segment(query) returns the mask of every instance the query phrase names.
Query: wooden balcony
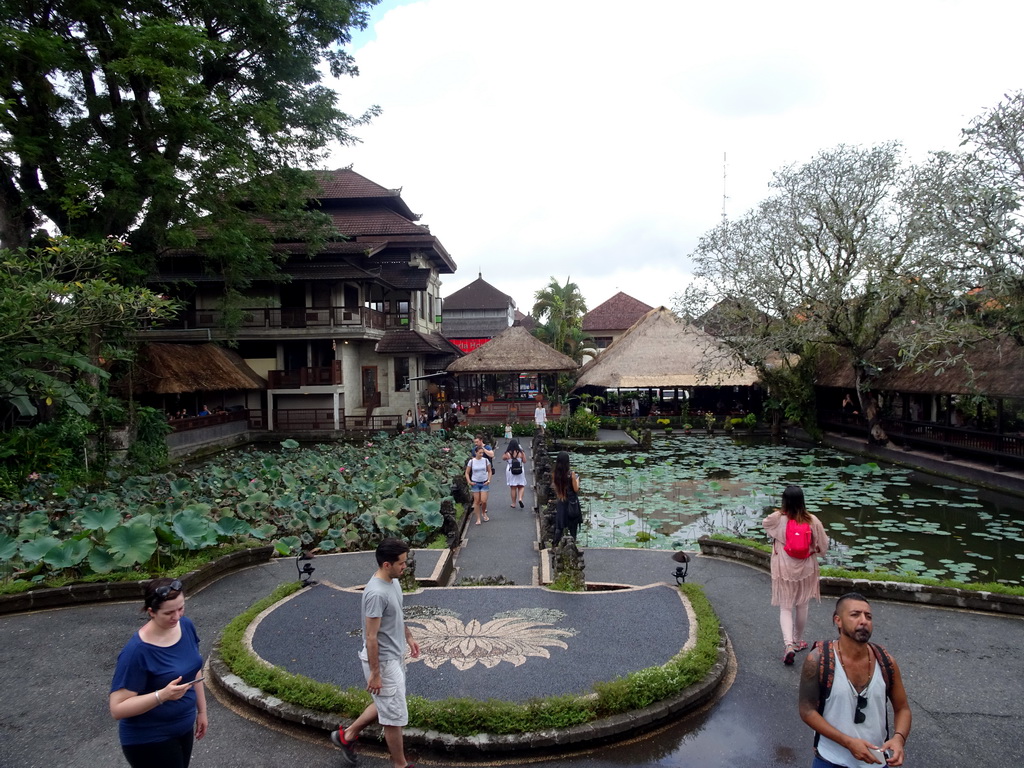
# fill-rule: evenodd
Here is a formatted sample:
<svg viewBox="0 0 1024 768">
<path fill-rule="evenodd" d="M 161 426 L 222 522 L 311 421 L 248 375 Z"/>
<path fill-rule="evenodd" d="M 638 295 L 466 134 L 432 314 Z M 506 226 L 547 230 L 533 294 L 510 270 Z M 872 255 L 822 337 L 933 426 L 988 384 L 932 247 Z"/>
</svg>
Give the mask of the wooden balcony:
<svg viewBox="0 0 1024 768">
<path fill-rule="evenodd" d="M 240 329 L 264 329 L 351 328 L 362 327 L 382 330 L 387 327 L 404 327 L 394 320 L 389 326 L 389 316 L 380 311 L 363 307 L 346 308 L 340 307 L 313 308 L 308 307 L 264 307 L 260 308 L 245 308 L 241 310 Z M 159 330 L 171 330 L 218 329 L 223 325 L 224 311 L 215 309 L 183 311 L 175 318 L 160 326 Z M 405 316 L 407 325 L 409 315 Z"/>
<path fill-rule="evenodd" d="M 336 359 L 330 366 L 307 367 L 291 370 L 272 370 L 268 372 L 268 389 L 298 389 L 311 386 L 333 386 L 343 384 L 341 361 Z"/>
</svg>

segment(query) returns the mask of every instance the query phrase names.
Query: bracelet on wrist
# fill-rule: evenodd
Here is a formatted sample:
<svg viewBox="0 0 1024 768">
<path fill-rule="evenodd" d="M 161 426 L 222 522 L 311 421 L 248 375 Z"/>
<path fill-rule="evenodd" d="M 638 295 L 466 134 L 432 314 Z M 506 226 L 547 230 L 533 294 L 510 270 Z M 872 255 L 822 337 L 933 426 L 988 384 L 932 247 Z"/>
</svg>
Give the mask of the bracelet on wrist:
<svg viewBox="0 0 1024 768">
<path fill-rule="evenodd" d="M 903 738 L 904 744 L 906 744 L 907 739 L 906 735 L 899 731 L 895 731 L 893 735 L 898 735 Z"/>
<path fill-rule="evenodd" d="M 154 691 L 154 695 L 159 706 L 163 703 L 159 695 L 159 691 Z"/>
</svg>

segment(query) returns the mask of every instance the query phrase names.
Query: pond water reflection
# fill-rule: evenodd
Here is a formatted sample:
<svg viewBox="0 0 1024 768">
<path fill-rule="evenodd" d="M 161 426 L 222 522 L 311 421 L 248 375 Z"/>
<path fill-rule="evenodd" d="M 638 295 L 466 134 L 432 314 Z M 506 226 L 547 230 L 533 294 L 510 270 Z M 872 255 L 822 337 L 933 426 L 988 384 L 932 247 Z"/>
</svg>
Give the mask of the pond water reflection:
<svg viewBox="0 0 1024 768">
<path fill-rule="evenodd" d="M 656 437 L 651 453 L 603 449 L 573 454 L 573 465 L 581 474 L 586 520 L 579 537 L 583 546 L 629 546 L 662 549 L 695 548 L 698 536 L 714 532 L 764 539 L 759 523 L 767 505 L 777 505 L 783 487 L 791 483 L 803 486 L 809 510 L 819 516 L 834 541 L 826 559 L 830 564 L 862 570 L 912 571 L 922 576 L 963 581 L 998 581 L 1011 584 L 1024 584 L 1024 500 L 994 494 L 901 467 L 879 464 L 826 448 L 772 443 L 754 438 L 694 436 Z"/>
</svg>

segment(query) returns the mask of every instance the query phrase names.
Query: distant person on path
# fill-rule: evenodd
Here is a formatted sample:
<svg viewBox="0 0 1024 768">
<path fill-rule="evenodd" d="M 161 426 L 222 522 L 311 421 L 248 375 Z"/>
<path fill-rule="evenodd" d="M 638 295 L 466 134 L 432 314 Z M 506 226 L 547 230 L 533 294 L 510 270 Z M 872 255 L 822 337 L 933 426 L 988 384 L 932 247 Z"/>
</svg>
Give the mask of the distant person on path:
<svg viewBox="0 0 1024 768">
<path fill-rule="evenodd" d="M 412 409 L 407 409 L 405 417 L 405 430 L 412 430 L 415 425 L 415 421 Z"/>
<path fill-rule="evenodd" d="M 480 526 L 481 520 L 489 521 L 486 508 L 490 480 L 493 472 L 490 460 L 486 457 L 482 446 L 473 446 L 473 456 L 466 465 L 465 476 L 473 497 L 474 504 L 475 524 Z"/>
<path fill-rule="evenodd" d="M 331 741 L 343 751 L 344 758 L 351 766 L 357 763 L 355 744 L 363 728 L 375 721 L 381 724 L 394 768 L 412 768 L 404 753 L 403 728 L 408 722 L 406 695 L 405 659 L 407 651 L 414 658 L 419 657 L 419 647 L 404 622 L 403 595 L 399 579 L 406 568 L 409 546 L 399 539 L 389 538 L 381 542 L 375 551 L 378 568 L 364 588 L 361 607 L 364 644 L 359 654 L 367 684 L 366 688 L 374 700 L 347 728 L 341 726 L 331 733 Z"/>
<path fill-rule="evenodd" d="M 553 544 L 557 544 L 566 530 L 576 540 L 578 529 L 583 517 L 573 515 L 573 509 L 578 509 L 579 475 L 570 469 L 570 460 L 568 452 L 562 451 L 557 455 L 552 477 L 552 485 L 557 499 L 556 504 L 554 539 Z M 578 500 L 576 506 L 570 503 L 574 498 Z"/>
<path fill-rule="evenodd" d="M 534 420 L 535 418 L 535 424 L 540 433 L 543 434 L 546 426 L 546 419 L 547 415 L 543 400 L 539 400 L 535 409 Z"/>
<path fill-rule="evenodd" d="M 190 619 L 184 616 L 185 601 L 182 584 L 178 579 L 163 578 L 152 580 L 146 588 L 143 610 L 150 619 L 132 637 L 119 654 L 109 697 L 110 714 L 119 722 L 119 735 L 123 753 L 132 768 L 188 768 L 195 739 L 203 739 L 208 727 L 205 693 L 200 675 L 203 664 L 197 632 Z"/>
<path fill-rule="evenodd" d="M 832 619 L 838 631 L 838 640 L 816 645 L 804 661 L 799 690 L 799 713 L 805 723 L 815 731 L 815 757 L 811 768 L 829 768 L 834 765 L 855 768 L 873 765 L 901 766 L 904 760 L 906 743 L 911 727 L 912 715 L 898 664 L 885 649 L 869 642 L 873 627 L 873 616 L 868 601 L 860 594 L 848 593 L 838 599 Z M 894 730 L 890 738 L 886 704 L 886 698 L 891 702 L 894 715 Z M 959 762 L 972 763 L 978 758 L 964 754 Z"/>
<path fill-rule="evenodd" d="M 774 540 L 771 558 L 772 605 L 780 607 L 780 622 L 785 646 L 783 661 L 787 666 L 794 663 L 796 653 L 806 649 L 808 644 L 803 640 L 807 619 L 809 602 L 812 598 L 820 601 L 819 575 L 820 571 L 817 555 L 827 552 L 829 543 L 825 530 L 817 517 L 807 512 L 802 488 L 791 484 L 782 493 L 782 508 L 765 518 L 762 524 L 769 537 Z"/>
<path fill-rule="evenodd" d="M 525 466 L 525 453 L 516 439 L 512 437 L 502 458 L 506 461 L 506 482 L 510 491 L 511 507 L 515 508 L 517 503 L 520 508 L 524 508 L 524 497 L 526 481 Z"/>
</svg>

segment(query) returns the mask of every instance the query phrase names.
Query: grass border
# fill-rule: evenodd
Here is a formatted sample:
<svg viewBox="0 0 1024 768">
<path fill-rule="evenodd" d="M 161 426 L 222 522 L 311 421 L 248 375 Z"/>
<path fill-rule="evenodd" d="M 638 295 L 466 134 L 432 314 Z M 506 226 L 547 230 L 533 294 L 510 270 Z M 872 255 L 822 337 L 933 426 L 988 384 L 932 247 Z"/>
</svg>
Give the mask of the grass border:
<svg viewBox="0 0 1024 768">
<path fill-rule="evenodd" d="M 499 735 L 518 734 L 582 725 L 598 719 L 639 709 L 675 695 L 706 677 L 717 661 L 720 632 L 719 620 L 701 587 L 695 584 L 683 584 L 679 588 L 689 601 L 697 620 L 695 646 L 688 651 L 681 651 L 664 665 L 639 670 L 613 680 L 594 684 L 593 693 L 540 698 L 521 703 L 463 698 L 431 700 L 416 696 L 409 696 L 409 727 L 439 732 L 455 736 L 472 736 L 483 733 Z M 266 665 L 247 648 L 244 640 L 247 629 L 263 611 L 302 588 L 296 581 L 280 586 L 234 619 L 224 628 L 218 647 L 220 656 L 230 670 L 247 684 L 291 704 L 347 718 L 355 718 L 372 701 L 367 691 L 351 687 L 345 689 Z"/>
<path fill-rule="evenodd" d="M 945 579 L 934 579 L 921 577 L 911 572 L 863 571 L 846 569 L 833 566 L 823 565 L 820 569 L 820 576 L 825 577 L 884 582 L 895 582 L 956 589 L 975 592 L 983 592 L 1024 597 L 1024 586 L 1008 585 L 996 582 L 963 582 Z M 766 553 L 771 553 L 771 546 L 762 542 L 747 538 L 715 533 L 708 535 L 709 539 L 745 546 Z"/>
</svg>

